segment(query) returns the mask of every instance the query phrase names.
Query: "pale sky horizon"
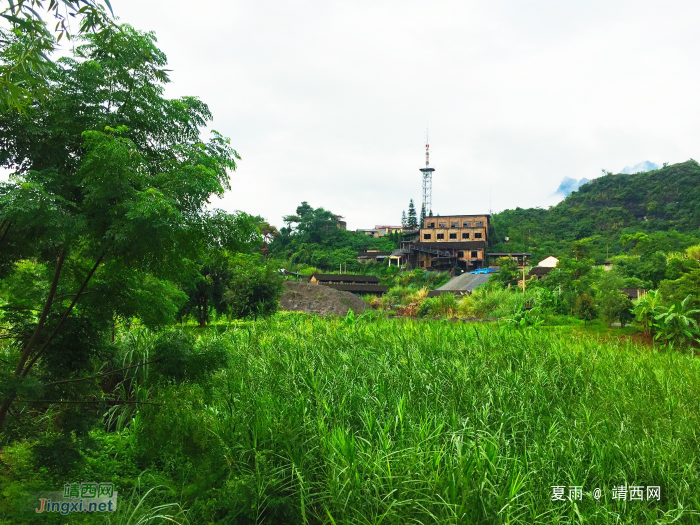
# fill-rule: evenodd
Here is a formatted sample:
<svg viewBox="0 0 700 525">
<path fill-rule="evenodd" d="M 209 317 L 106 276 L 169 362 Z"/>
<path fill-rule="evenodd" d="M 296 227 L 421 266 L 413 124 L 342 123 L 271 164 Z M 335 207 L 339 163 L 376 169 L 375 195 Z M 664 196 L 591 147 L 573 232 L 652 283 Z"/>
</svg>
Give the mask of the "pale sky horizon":
<svg viewBox="0 0 700 525">
<path fill-rule="evenodd" d="M 553 0 L 431 3 L 411 1 L 290 2 L 214 1 L 199 6 L 180 0 L 111 0 L 120 22 L 157 33 L 158 45 L 168 55 L 171 81 L 166 96 L 196 95 L 208 104 L 215 118 L 211 127 L 229 138 L 242 158 L 232 178 L 233 191 L 211 205 L 263 216 L 279 227 L 303 200 L 346 217 L 349 229 L 370 228 L 377 224 L 398 224 L 412 197 L 420 209 L 426 125 L 430 128 L 431 166 L 436 169 L 433 180 L 433 211 L 442 215 L 480 213 L 518 207 L 547 207 L 562 199 L 554 194 L 564 177 L 593 179 L 604 169 L 615 172 L 644 161 L 678 163 L 698 155 L 700 72 L 695 64 L 700 47 L 696 26 L 700 2 L 601 1 L 563 2 Z"/>
</svg>

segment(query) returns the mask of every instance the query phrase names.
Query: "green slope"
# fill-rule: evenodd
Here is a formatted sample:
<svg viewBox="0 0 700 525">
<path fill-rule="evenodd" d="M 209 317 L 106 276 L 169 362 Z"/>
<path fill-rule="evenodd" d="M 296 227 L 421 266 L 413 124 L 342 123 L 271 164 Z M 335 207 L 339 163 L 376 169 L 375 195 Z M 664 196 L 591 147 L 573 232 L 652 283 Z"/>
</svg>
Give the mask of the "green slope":
<svg viewBox="0 0 700 525">
<path fill-rule="evenodd" d="M 626 234 L 664 232 L 679 232 L 680 236 L 670 233 L 666 236 L 672 239 L 665 248 L 672 249 L 692 244 L 700 237 L 700 164 L 692 159 L 686 162 L 668 166 L 658 170 L 630 175 L 622 174 L 609 174 L 587 183 L 556 206 L 545 209 L 538 208 L 507 210 L 493 215 L 490 250 L 495 251 L 532 251 L 535 258 L 550 254 L 561 255 L 570 253 L 574 242 L 584 240 L 592 256 L 599 259 L 625 251 L 619 239 Z"/>
</svg>

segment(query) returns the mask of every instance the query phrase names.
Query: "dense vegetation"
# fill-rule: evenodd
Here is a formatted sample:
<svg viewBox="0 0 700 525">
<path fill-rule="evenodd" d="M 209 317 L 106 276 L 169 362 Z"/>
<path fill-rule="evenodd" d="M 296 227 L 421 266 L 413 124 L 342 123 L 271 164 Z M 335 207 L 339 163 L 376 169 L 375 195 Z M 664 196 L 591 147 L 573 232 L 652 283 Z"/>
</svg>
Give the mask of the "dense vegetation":
<svg viewBox="0 0 700 525">
<path fill-rule="evenodd" d="M 577 340 L 558 329 L 540 330 L 372 319 L 324 320 L 290 314 L 282 318 L 239 325 L 221 334 L 201 334 L 200 347 L 226 349 L 227 366 L 199 383 L 181 377 L 164 383 L 148 374 L 142 384 L 154 405 L 144 406 L 130 421 L 129 429 L 108 434 L 96 429 L 90 433 L 91 445 L 68 462 L 63 455 L 64 478 L 114 480 L 126 497 L 144 468 L 143 480 L 163 486 L 145 500 L 139 515 L 156 503 L 177 503 L 188 510 L 189 523 L 569 523 L 581 520 L 592 523 L 694 522 L 700 510 L 694 490 L 700 481 L 696 460 L 698 418 L 696 393 L 700 385 L 700 371 L 694 358 L 676 353 L 650 353 L 630 343 Z M 2 485 L 15 499 L 2 499 L 1 511 L 25 523 L 52 523 L 44 516 L 21 515 L 25 492 L 55 486 L 56 480 L 45 467 L 37 469 L 30 442 L 20 442 L 5 449 Z M 118 344 L 137 359 L 185 336 L 178 333 L 155 335 L 143 330 L 124 334 Z M 613 501 L 613 486 L 661 486 L 661 501 Z M 581 501 L 552 501 L 552 485 L 584 487 Z M 599 502 L 591 496 L 595 487 L 604 491 Z M 177 514 L 175 506 L 163 513 Z"/>
<path fill-rule="evenodd" d="M 341 267 L 350 272 L 361 272 L 366 270 L 357 260 L 358 252 L 370 249 L 377 249 L 383 251 L 391 251 L 397 248 L 400 239 L 398 235 L 393 235 L 375 238 L 360 232 L 348 231 L 339 227 L 340 217 L 322 208 L 315 209 L 304 201 L 296 210 L 296 214 L 283 217 L 287 226 L 282 228 L 269 246 L 269 256 L 283 260 L 285 265 L 294 269 L 300 269 L 307 265 L 324 271 L 339 271 Z"/>
<path fill-rule="evenodd" d="M 163 96 L 166 60 L 152 34 L 140 33 L 126 25 L 87 35 L 71 56 L 45 65 L 45 98 L 27 101 L 21 112 L 13 109 L 0 114 L 0 164 L 15 171 L 8 182 L 0 182 L 0 427 L 3 443 L 45 431 L 48 438 L 56 432 L 70 450 L 99 418 L 105 398 L 113 406 L 136 403 L 133 384 L 127 388 L 119 382 L 120 360 L 113 345 L 117 331 L 136 323 L 158 330 L 200 306 L 198 318 L 203 326 L 209 319 L 208 298 L 220 314 L 238 318 L 274 314 L 282 287 L 277 273 L 256 254 L 263 245 L 257 219 L 242 213 L 230 214 L 207 206 L 212 196 L 221 196 L 229 187 L 229 170 L 235 170 L 237 155 L 226 138 L 213 131 L 209 141 L 200 137 L 200 130 L 212 118 L 206 105 L 194 96 L 171 100 Z M 27 35 L 18 30 L 1 34 L 10 44 L 0 52 L 3 63 L 10 61 L 12 46 L 25 46 Z M 162 370 L 170 370 L 198 351 L 178 353 L 163 351 L 157 358 Z M 206 369 L 211 364 L 208 356 L 201 364 Z M 113 381 L 98 380 L 109 375 Z"/>
<path fill-rule="evenodd" d="M 14 29 L 0 33 L 0 163 L 14 174 L 0 185 L 0 524 L 31 523 L 441 523 L 698 522 L 697 402 L 700 374 L 695 356 L 700 340 L 700 166 L 693 161 L 634 176 L 606 174 L 548 210 L 509 210 L 494 216 L 491 249 L 561 256 L 555 270 L 521 290 L 521 271 L 509 257 L 498 261 L 501 271 L 471 296 L 427 298 L 428 290 L 447 282 L 448 274 L 356 262 L 358 250 L 397 248 L 401 236 L 372 237 L 340 228 L 342 217 L 303 202 L 279 232 L 262 218 L 210 208 L 210 198 L 224 194 L 239 154 L 215 131 L 207 141 L 200 134 L 211 118 L 207 105 L 195 97 L 165 99 L 166 61 L 152 34 L 113 24 L 100 0 L 53 0 L 45 2 L 12 2 L 0 15 Z M 336 320 L 276 312 L 283 288 L 280 267 L 304 273 L 341 270 L 376 274 L 391 290 L 381 298 L 366 298 L 377 310 Z M 115 483 L 120 498 L 116 514 L 35 515 L 37 491 L 60 491 L 65 483 L 86 480 Z M 82 39 L 71 55 L 53 63 L 45 55 L 70 28 L 59 20 L 56 33 L 49 33 L 33 9 L 43 7 L 80 18 Z M 660 486 L 660 501 L 624 502 L 611 498 L 614 486 Z M 552 486 L 582 486 L 581 499 L 552 502 Z M 620 291 L 625 287 L 649 292 L 633 302 Z M 405 225 L 415 226 L 418 215 L 411 200 Z M 390 321 L 388 312 L 419 318 Z M 470 325 L 454 322 L 456 316 L 477 318 Z M 613 259 L 612 272 L 593 263 Z M 599 502 L 592 497 L 595 487 L 604 490 Z"/>
<path fill-rule="evenodd" d="M 493 215 L 490 250 L 498 252 L 510 252 L 531 251 L 537 261 L 549 255 L 569 255 L 576 241 L 582 241 L 591 247 L 591 257 L 601 263 L 607 256 L 625 253 L 624 236 L 640 232 L 648 234 L 657 233 L 659 241 L 663 236 L 658 232 L 666 232 L 672 237 L 682 233 L 671 251 L 678 251 L 698 242 L 700 235 L 700 164 L 692 160 L 683 163 L 667 166 L 658 170 L 631 175 L 619 174 L 607 174 L 585 184 L 559 204 L 546 210 L 538 208 L 507 210 Z M 659 246 L 660 250 L 667 251 L 667 246 Z"/>
</svg>

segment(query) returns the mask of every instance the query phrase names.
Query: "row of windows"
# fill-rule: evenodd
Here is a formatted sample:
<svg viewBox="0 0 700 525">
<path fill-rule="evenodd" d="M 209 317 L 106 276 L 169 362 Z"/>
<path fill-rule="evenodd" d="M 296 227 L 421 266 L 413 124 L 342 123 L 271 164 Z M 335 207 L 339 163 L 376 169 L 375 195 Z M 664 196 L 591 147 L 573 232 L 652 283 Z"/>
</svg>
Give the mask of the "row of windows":
<svg viewBox="0 0 700 525">
<path fill-rule="evenodd" d="M 473 259 L 477 259 L 478 257 L 478 252 L 476 251 L 471 251 L 470 254 L 470 258 Z M 463 251 L 459 251 L 457 254 L 459 258 L 463 258 L 465 254 L 464 253 Z M 419 265 L 420 267 L 424 267 L 425 263 L 424 261 L 419 261 Z"/>
<path fill-rule="evenodd" d="M 476 221 L 474 227 L 484 227 L 484 221 Z M 447 228 L 447 222 L 438 222 L 438 228 Z M 450 227 L 455 228 L 459 228 L 459 222 L 453 220 Z M 462 226 L 464 228 L 471 228 L 473 223 L 469 222 L 464 222 Z M 426 228 L 435 228 L 435 222 L 428 222 Z"/>
<path fill-rule="evenodd" d="M 471 234 L 465 231 L 462 235 L 462 239 L 469 239 Z M 449 239 L 457 240 L 457 233 L 449 233 Z M 443 233 L 436 234 L 436 239 L 440 240 L 445 238 L 445 234 Z M 474 234 L 474 239 L 482 239 L 482 233 L 478 232 Z M 432 234 L 427 234 L 427 233 L 423 236 L 425 240 L 429 240 L 432 238 Z"/>
</svg>

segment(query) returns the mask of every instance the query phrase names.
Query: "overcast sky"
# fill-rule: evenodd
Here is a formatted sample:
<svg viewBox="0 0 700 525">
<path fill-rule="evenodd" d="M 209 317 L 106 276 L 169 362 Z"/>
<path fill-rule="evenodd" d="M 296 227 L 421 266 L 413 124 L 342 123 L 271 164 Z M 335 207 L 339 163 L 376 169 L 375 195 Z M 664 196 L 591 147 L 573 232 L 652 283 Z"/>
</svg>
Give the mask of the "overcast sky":
<svg viewBox="0 0 700 525">
<path fill-rule="evenodd" d="M 116 16 L 140 30 L 154 30 L 172 70 L 167 96 L 196 95 L 209 104 L 214 116 L 212 128 L 229 137 L 242 158 L 232 178 L 233 191 L 214 206 L 262 215 L 276 225 L 303 200 L 345 216 L 351 229 L 398 223 L 411 197 L 420 206 L 426 123 L 430 128 L 431 166 L 436 169 L 433 180 L 433 211 L 442 215 L 480 213 L 516 207 L 547 206 L 557 202 L 554 193 L 564 177 L 594 179 L 604 169 L 616 172 L 645 160 L 675 163 L 699 156 L 700 131 L 699 2 L 599 1 L 351 1 L 257 1 L 111 0 Z"/>
</svg>

